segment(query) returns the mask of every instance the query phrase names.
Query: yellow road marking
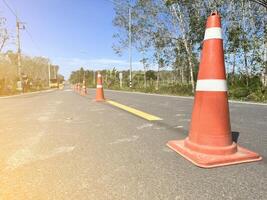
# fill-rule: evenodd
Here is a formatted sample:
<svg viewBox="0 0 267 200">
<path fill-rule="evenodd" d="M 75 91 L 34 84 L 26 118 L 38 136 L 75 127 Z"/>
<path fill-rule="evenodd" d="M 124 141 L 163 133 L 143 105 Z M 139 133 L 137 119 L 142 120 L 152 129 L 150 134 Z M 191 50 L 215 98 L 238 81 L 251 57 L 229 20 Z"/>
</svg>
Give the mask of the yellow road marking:
<svg viewBox="0 0 267 200">
<path fill-rule="evenodd" d="M 129 112 L 138 116 L 147 120 L 151 121 L 162 120 L 162 119 L 156 116 L 149 114 L 133 108 L 123 105 L 114 101 L 108 100 L 106 102 L 112 105 Z"/>
</svg>

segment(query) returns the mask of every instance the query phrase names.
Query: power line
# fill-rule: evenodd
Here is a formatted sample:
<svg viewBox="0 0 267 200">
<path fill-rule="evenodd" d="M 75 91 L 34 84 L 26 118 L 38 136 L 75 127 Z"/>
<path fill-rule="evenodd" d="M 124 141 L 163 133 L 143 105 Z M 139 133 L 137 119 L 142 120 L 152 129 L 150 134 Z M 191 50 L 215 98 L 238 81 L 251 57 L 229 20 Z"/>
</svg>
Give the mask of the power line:
<svg viewBox="0 0 267 200">
<path fill-rule="evenodd" d="M 41 53 L 41 49 L 40 48 L 38 44 L 37 46 L 37 44 L 33 38 L 32 34 L 30 33 L 28 29 L 25 29 L 26 32 L 32 42 L 36 48 L 39 52 L 40 53 Z"/>
<path fill-rule="evenodd" d="M 256 3 L 257 3 L 262 6 L 266 8 L 267 8 L 267 4 L 266 0 L 249 0 Z"/>
<path fill-rule="evenodd" d="M 31 41 L 34 45 L 35 47 L 39 52 L 40 53 L 41 53 L 41 49 L 40 48 L 38 44 L 37 46 L 37 44 L 33 38 L 33 37 L 29 30 L 24 27 L 25 30 Z M 11 7 L 6 0 L 2 0 L 3 2 L 10 11 L 16 18 L 18 21 L 22 21 L 21 20 L 18 16 L 17 14 Z"/>
<path fill-rule="evenodd" d="M 7 2 L 6 0 L 3 0 L 3 2 L 6 6 L 11 12 L 15 17 L 18 17 L 16 13 L 10 6 Z"/>
</svg>

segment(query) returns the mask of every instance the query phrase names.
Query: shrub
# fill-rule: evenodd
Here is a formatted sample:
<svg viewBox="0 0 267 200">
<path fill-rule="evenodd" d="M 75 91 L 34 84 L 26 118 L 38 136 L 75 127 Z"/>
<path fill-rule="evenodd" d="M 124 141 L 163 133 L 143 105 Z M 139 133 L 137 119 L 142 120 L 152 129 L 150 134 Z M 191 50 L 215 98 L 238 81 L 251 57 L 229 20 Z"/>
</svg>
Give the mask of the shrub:
<svg viewBox="0 0 267 200">
<path fill-rule="evenodd" d="M 249 89 L 244 87 L 239 87 L 237 88 L 229 89 L 229 96 L 233 98 L 240 99 L 246 98 L 249 94 Z"/>
</svg>

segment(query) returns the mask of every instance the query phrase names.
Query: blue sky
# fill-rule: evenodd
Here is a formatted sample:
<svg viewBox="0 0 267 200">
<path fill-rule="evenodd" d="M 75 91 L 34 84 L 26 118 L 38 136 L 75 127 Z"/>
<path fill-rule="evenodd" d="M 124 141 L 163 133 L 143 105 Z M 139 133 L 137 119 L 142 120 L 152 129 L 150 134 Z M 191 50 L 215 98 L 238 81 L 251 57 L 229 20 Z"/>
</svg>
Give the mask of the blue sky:
<svg viewBox="0 0 267 200">
<path fill-rule="evenodd" d="M 34 43 L 25 31 L 21 30 L 21 36 L 22 50 L 23 54 L 34 56 L 42 56 L 50 58 L 53 64 L 59 64 L 61 73 L 67 78 L 72 71 L 82 66 L 87 69 L 100 69 L 107 68 L 128 69 L 128 51 L 124 52 L 122 57 L 117 56 L 112 49 L 112 45 L 115 40 L 111 37 L 116 30 L 112 25 L 112 20 L 114 16 L 113 6 L 111 2 L 107 0 L 6 0 L 13 9 L 17 11 L 18 15 L 22 21 L 26 22 L 26 27 L 32 36 Z M 15 18 L 5 5 L 2 0 L 0 0 L 0 15 L 6 17 L 9 31 L 15 37 Z M 142 68 L 138 54 L 134 51 L 133 56 L 133 68 L 138 69 Z M 8 49 L 15 50 L 14 39 L 9 41 Z"/>
</svg>

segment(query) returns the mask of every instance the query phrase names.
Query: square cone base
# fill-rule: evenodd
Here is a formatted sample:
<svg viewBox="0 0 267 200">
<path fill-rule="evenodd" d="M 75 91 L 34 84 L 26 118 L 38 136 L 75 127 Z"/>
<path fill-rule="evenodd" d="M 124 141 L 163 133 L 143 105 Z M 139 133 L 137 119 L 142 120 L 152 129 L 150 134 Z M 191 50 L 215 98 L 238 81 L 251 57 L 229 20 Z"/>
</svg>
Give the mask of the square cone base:
<svg viewBox="0 0 267 200">
<path fill-rule="evenodd" d="M 230 165 L 257 161 L 262 160 L 262 157 L 261 157 L 256 153 L 246 149 L 239 146 L 237 146 L 237 152 L 233 154 L 229 155 L 213 155 L 200 153 L 191 150 L 184 145 L 184 140 L 178 140 L 174 141 L 169 141 L 166 145 L 194 164 L 199 167 L 206 168 L 211 168 Z"/>
</svg>

